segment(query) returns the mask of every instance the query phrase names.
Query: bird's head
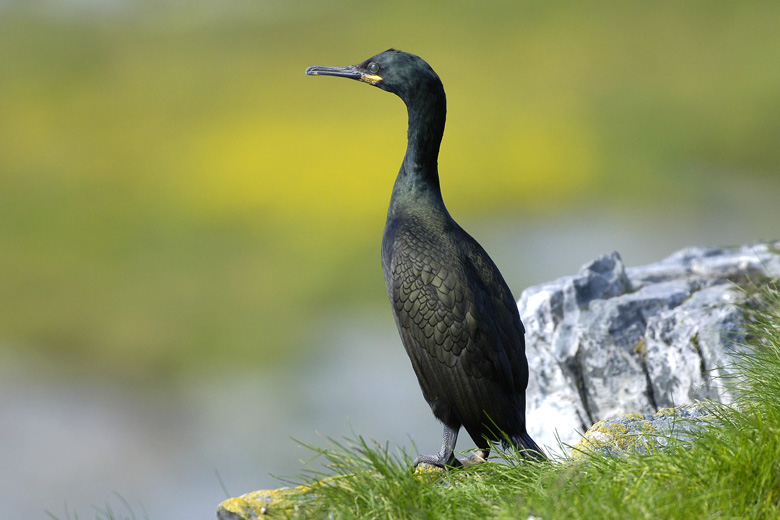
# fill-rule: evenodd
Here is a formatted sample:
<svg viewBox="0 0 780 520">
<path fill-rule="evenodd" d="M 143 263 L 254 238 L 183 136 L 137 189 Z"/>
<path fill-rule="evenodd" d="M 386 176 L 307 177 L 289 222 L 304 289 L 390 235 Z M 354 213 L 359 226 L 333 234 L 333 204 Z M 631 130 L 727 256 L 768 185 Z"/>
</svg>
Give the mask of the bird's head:
<svg viewBox="0 0 780 520">
<path fill-rule="evenodd" d="M 306 75 L 326 75 L 349 78 L 361 81 L 395 94 L 402 98 L 408 105 L 411 100 L 427 95 L 443 95 L 443 87 L 438 76 L 430 66 L 418 56 L 393 49 L 389 49 L 358 64 L 345 67 L 334 67 L 312 66 L 306 69 Z"/>
</svg>

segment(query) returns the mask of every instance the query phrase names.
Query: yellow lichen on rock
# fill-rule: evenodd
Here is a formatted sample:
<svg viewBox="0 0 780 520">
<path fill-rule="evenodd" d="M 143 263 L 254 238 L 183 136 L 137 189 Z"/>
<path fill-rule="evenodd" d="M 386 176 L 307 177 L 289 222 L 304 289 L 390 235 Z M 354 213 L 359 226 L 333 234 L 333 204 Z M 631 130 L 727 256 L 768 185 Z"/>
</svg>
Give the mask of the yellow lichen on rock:
<svg viewBox="0 0 780 520">
<path fill-rule="evenodd" d="M 627 421 L 630 425 L 614 420 L 602 420 L 593 425 L 582 439 L 575 445 L 572 456 L 576 458 L 582 456 L 584 452 L 588 451 L 616 449 L 623 452 L 638 448 L 651 448 L 646 438 L 656 432 L 656 427 L 641 414 L 634 413 L 621 416 L 620 420 Z"/>
<path fill-rule="evenodd" d="M 711 417 L 710 413 L 704 405 L 697 403 L 674 408 L 663 408 L 653 415 L 634 413 L 625 414 L 615 418 L 602 420 L 592 426 L 573 448 L 572 457 L 579 458 L 590 452 L 598 452 L 610 455 L 615 455 L 632 451 L 644 453 L 667 445 L 671 437 L 675 437 L 679 440 L 687 440 L 692 438 L 692 433 L 705 427 Z"/>
<path fill-rule="evenodd" d="M 413 476 L 421 481 L 427 482 L 434 481 L 442 477 L 446 472 L 443 468 L 433 465 L 425 463 L 419 463 L 414 469 Z"/>
<path fill-rule="evenodd" d="M 270 490 L 261 490 L 248 493 L 239 497 L 227 499 L 219 505 L 217 513 L 218 520 L 252 520 L 262 516 L 271 514 L 275 511 L 282 511 L 295 507 L 297 498 L 308 492 L 310 488 L 303 486 L 292 488 L 281 488 Z"/>
</svg>

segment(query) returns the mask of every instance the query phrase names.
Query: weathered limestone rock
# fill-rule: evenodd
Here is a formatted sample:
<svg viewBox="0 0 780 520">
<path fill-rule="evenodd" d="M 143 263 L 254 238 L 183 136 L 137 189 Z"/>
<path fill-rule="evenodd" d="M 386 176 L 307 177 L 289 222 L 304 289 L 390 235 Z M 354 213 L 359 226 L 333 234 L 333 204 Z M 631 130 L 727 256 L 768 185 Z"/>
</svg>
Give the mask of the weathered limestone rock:
<svg viewBox="0 0 780 520">
<path fill-rule="evenodd" d="M 742 339 L 745 319 L 734 303 L 737 299 L 741 300 L 744 295 L 722 286 L 714 286 L 696 292 L 686 301 L 677 307 L 662 312 L 648 320 L 645 338 L 645 360 L 654 400 L 658 407 L 667 407 L 700 399 L 706 399 L 729 402 L 732 397 L 723 383 L 725 376 L 729 375 L 728 367 L 730 360 L 729 346 L 732 352 L 743 349 L 736 341 Z"/>
<path fill-rule="evenodd" d="M 667 446 L 671 437 L 684 443 L 692 439 L 695 433 L 710 426 L 714 415 L 702 404 L 698 403 L 674 408 L 664 408 L 652 415 L 635 413 L 622 415 L 613 419 L 605 419 L 593 425 L 573 448 L 572 457 L 578 458 L 588 452 L 596 452 L 604 455 L 615 456 L 632 451 L 643 453 L 653 449 Z"/>
<path fill-rule="evenodd" d="M 573 445 L 592 424 L 625 413 L 653 414 L 661 408 L 690 403 L 700 398 L 726 402 L 732 399 L 721 378 L 728 374 L 732 354 L 740 348 L 745 322 L 738 306 L 746 297 L 733 283 L 780 276 L 780 242 L 731 248 L 691 248 L 680 251 L 657 263 L 626 269 L 617 253 L 605 255 L 584 266 L 578 274 L 527 289 L 521 295 L 519 309 L 526 328 L 526 345 L 531 375 L 527 397 L 530 434 L 542 445 L 557 446 L 556 433 L 565 444 Z"/>
</svg>

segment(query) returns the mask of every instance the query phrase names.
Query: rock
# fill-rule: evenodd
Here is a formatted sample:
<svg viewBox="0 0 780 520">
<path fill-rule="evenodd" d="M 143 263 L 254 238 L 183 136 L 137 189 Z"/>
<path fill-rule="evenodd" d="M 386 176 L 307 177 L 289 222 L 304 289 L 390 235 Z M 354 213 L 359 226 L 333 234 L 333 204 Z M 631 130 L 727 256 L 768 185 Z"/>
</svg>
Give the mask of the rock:
<svg viewBox="0 0 780 520">
<path fill-rule="evenodd" d="M 700 403 L 672 408 L 664 408 L 653 414 L 625 414 L 613 419 L 605 419 L 594 424 L 573 448 L 572 457 L 579 458 L 589 451 L 605 455 L 614 456 L 633 451 L 641 453 L 667 446 L 671 436 L 684 444 L 692 440 L 696 432 L 708 427 L 714 417 L 708 408 Z"/>
<path fill-rule="evenodd" d="M 730 402 L 732 397 L 723 383 L 729 372 L 730 352 L 740 351 L 745 319 L 734 303 L 738 298 L 741 302 L 744 295 L 727 286 L 713 286 L 695 293 L 684 303 L 672 309 L 664 311 L 648 320 L 645 338 L 645 361 L 654 401 L 658 407 L 668 407 L 701 399 Z"/>
<path fill-rule="evenodd" d="M 239 497 L 227 499 L 218 506 L 217 515 L 217 520 L 252 520 L 273 513 L 282 513 L 294 507 L 296 503 L 309 489 L 305 486 L 299 486 L 294 488 L 284 487 L 271 490 L 264 490 L 248 493 Z"/>
<path fill-rule="evenodd" d="M 745 320 L 738 306 L 747 297 L 733 284 L 780 276 L 780 241 L 733 248 L 690 248 L 682 250 L 659 262 L 645 266 L 625 268 L 618 253 L 605 255 L 584 266 L 578 274 L 530 288 L 523 292 L 518 305 L 526 330 L 526 346 L 531 375 L 527 397 L 529 431 L 538 443 L 554 447 L 558 446 L 556 434 L 564 444 L 573 445 L 592 424 L 629 412 L 650 415 L 665 407 L 687 404 L 699 399 L 727 402 L 733 398 L 723 383 L 723 376 L 729 375 L 732 354 L 739 349 L 744 333 Z"/>
</svg>

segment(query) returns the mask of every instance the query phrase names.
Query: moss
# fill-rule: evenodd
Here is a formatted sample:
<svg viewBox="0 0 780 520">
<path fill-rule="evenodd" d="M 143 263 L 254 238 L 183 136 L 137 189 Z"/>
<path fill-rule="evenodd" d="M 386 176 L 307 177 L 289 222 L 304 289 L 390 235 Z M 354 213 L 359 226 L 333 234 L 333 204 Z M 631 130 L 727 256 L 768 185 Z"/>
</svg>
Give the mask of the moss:
<svg viewBox="0 0 780 520">
<path fill-rule="evenodd" d="M 646 353 L 647 347 L 643 337 L 633 348 L 633 352 L 639 356 L 642 361 L 644 361 L 646 357 Z"/>
<path fill-rule="evenodd" d="M 693 336 L 690 341 L 693 346 L 697 352 L 701 353 L 701 348 L 699 342 L 699 335 L 698 330 Z"/>
</svg>

